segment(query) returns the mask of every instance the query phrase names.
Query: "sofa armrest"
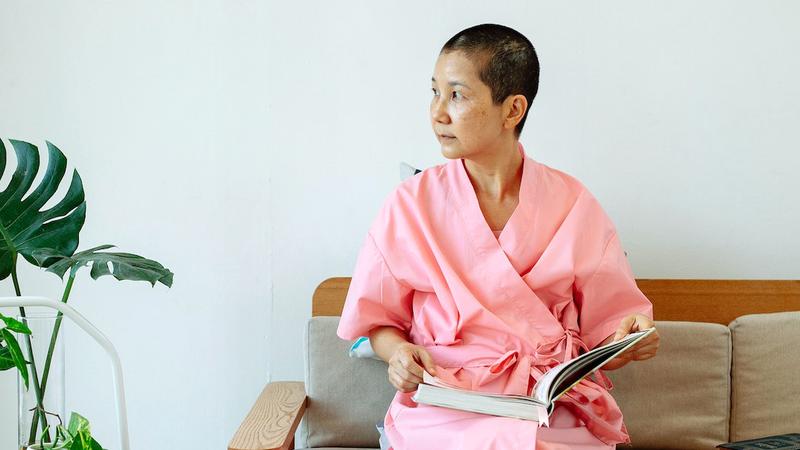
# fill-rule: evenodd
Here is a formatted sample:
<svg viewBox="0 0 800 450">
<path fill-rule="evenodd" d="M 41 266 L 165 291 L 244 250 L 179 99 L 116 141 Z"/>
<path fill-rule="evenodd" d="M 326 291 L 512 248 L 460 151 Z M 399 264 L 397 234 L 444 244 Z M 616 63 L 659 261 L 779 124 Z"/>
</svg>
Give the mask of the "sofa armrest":
<svg viewBox="0 0 800 450">
<path fill-rule="evenodd" d="M 254 405 L 241 424 L 228 445 L 228 450 L 290 450 L 294 448 L 294 434 L 305 410 L 307 399 L 303 382 L 280 381 L 268 383 Z"/>
</svg>

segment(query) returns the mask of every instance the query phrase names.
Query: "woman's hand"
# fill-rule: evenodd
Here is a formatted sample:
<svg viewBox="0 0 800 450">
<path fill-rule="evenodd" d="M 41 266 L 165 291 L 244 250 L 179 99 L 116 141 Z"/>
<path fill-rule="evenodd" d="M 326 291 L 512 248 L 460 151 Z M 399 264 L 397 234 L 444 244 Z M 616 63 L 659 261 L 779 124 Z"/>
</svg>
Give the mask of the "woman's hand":
<svg viewBox="0 0 800 450">
<path fill-rule="evenodd" d="M 388 377 L 391 384 L 398 390 L 402 392 L 410 392 L 416 390 L 418 384 L 422 382 L 423 368 L 432 375 L 435 375 L 435 366 L 432 358 L 424 347 L 406 342 L 397 346 L 394 352 L 388 362 Z"/>
<path fill-rule="evenodd" d="M 655 356 L 659 345 L 660 338 L 656 329 L 655 331 L 632 347 L 619 355 L 610 361 L 601 368 L 604 370 L 614 370 L 622 367 L 632 361 L 645 360 Z M 620 324 L 612 338 L 606 340 L 600 345 L 619 340 L 630 333 L 654 327 L 654 322 L 648 317 L 642 314 L 634 314 L 624 318 Z"/>
</svg>

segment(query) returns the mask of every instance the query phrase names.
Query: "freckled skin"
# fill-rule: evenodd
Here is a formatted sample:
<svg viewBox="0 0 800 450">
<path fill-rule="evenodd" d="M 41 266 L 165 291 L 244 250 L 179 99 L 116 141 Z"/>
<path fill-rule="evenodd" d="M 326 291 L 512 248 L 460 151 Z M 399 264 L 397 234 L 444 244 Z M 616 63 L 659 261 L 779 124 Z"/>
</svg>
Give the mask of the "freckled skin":
<svg viewBox="0 0 800 450">
<path fill-rule="evenodd" d="M 440 54 L 435 64 L 432 85 L 433 95 L 430 106 L 430 118 L 432 127 L 435 133 L 453 135 L 455 139 L 441 139 L 443 156 L 450 159 L 469 158 L 479 160 L 498 153 L 503 149 L 516 148 L 514 129 L 521 119 L 527 107 L 527 101 L 523 95 L 512 95 L 499 104 L 493 102 L 490 88 L 480 80 L 477 63 L 460 50 Z M 461 82 L 465 86 L 449 84 L 456 81 Z"/>
<path fill-rule="evenodd" d="M 526 111 L 527 101 L 523 95 L 510 95 L 500 104 L 493 103 L 491 89 L 479 78 L 480 58 L 470 57 L 460 51 L 439 54 L 434 69 L 430 110 L 430 119 L 433 130 L 441 144 L 441 153 L 448 159 L 464 159 L 468 174 L 475 187 L 477 199 L 488 224 L 494 229 L 502 229 L 517 206 L 522 162 L 517 149 L 518 144 L 515 128 Z M 455 136 L 451 139 L 441 138 L 442 134 Z"/>
</svg>

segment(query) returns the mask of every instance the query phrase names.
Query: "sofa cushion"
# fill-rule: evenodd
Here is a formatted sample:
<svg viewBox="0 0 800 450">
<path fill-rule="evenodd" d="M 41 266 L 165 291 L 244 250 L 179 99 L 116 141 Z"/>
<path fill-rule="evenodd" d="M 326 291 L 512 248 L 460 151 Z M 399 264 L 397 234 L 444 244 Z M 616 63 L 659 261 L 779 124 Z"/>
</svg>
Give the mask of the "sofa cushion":
<svg viewBox="0 0 800 450">
<path fill-rule="evenodd" d="M 733 347 L 731 440 L 742 440 L 766 436 L 800 431 L 800 385 L 796 380 L 800 367 L 800 311 L 779 313 L 746 315 L 738 318 L 730 324 Z"/>
<path fill-rule="evenodd" d="M 632 362 L 619 369 L 605 372 L 615 385 L 611 393 L 620 405 L 634 449 L 708 449 L 728 441 L 730 393 L 729 374 L 731 351 L 730 333 L 728 327 L 718 324 L 694 322 L 655 321 L 661 339 L 657 355 L 651 359 Z"/>
<path fill-rule="evenodd" d="M 360 447 L 375 448 L 379 446 L 379 435 L 375 423 L 382 421 L 395 392 L 387 377 L 387 366 L 385 362 L 366 358 L 352 358 L 347 355 L 350 343 L 339 338 L 336 333 L 340 317 L 313 317 L 307 323 L 305 338 L 305 382 L 308 399 L 307 409 L 300 427 L 298 447 Z"/>
<path fill-rule="evenodd" d="M 634 448 L 649 449 L 707 449 L 728 441 L 730 393 L 729 375 L 731 347 L 729 327 L 707 323 L 655 321 L 661 340 L 658 356 L 649 360 L 634 362 L 618 370 L 605 372 L 616 386 L 611 392 L 622 409 Z M 382 420 L 395 391 L 387 379 L 385 362 L 348 357 L 349 343 L 335 336 L 339 317 L 314 317 L 308 321 L 305 336 L 305 382 L 309 401 L 298 437 L 298 447 L 377 447 L 379 435 L 374 424 Z"/>
</svg>

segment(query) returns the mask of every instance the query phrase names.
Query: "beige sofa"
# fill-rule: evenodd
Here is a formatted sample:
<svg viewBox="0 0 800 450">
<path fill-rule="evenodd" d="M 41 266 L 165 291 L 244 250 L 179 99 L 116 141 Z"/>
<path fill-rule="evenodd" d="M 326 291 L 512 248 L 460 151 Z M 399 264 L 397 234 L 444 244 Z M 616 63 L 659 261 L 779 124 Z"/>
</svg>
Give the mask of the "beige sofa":
<svg viewBox="0 0 800 450">
<path fill-rule="evenodd" d="M 800 371 L 800 312 L 741 315 L 727 326 L 715 323 L 680 321 L 655 321 L 661 337 L 660 353 L 653 359 L 632 363 L 618 370 L 606 372 L 616 387 L 610 391 L 621 407 L 635 449 L 710 449 L 723 442 L 789 432 L 800 432 L 800 383 L 796 379 Z M 394 392 L 386 379 L 386 364 L 375 360 L 350 358 L 347 353 L 349 343 L 338 339 L 335 334 L 339 317 L 321 316 L 309 319 L 305 332 L 305 382 L 270 382 L 230 443 L 230 450 L 294 448 L 293 435 L 299 425 L 297 448 L 340 449 L 378 448 L 378 435 L 374 424 L 382 419 Z"/>
</svg>

